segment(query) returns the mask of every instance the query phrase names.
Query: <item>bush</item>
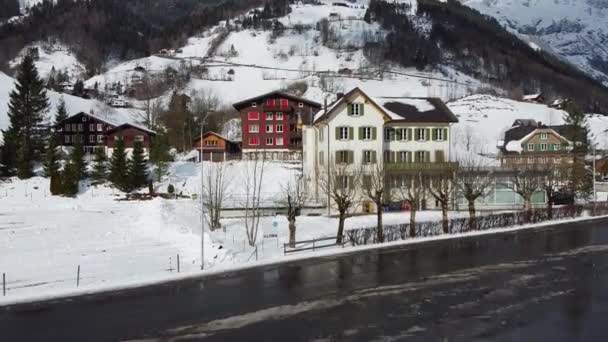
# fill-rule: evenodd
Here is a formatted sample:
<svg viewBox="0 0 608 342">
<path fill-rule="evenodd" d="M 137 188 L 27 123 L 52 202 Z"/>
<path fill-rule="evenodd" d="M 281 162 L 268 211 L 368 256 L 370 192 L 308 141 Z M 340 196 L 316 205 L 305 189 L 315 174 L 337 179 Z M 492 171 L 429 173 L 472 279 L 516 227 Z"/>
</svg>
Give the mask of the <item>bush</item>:
<svg viewBox="0 0 608 342">
<path fill-rule="evenodd" d="M 167 192 L 170 194 L 174 194 L 175 193 L 175 189 L 173 185 L 171 184 L 169 184 L 167 188 Z"/>
</svg>

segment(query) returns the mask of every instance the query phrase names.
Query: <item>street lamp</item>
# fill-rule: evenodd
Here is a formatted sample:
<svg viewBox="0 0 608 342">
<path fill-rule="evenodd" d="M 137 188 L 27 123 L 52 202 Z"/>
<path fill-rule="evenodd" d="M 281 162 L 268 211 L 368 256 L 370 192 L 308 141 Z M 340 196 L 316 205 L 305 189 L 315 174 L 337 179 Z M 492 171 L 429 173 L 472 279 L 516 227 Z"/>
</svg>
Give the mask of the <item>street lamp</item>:
<svg viewBox="0 0 608 342">
<path fill-rule="evenodd" d="M 200 154 L 201 188 L 201 194 L 200 198 L 201 202 L 201 270 L 204 270 L 204 240 L 205 218 L 205 209 L 203 197 L 204 197 L 204 178 L 203 145 L 204 124 L 210 114 L 209 112 L 201 119 L 200 140 Z"/>
<path fill-rule="evenodd" d="M 327 212 L 328 218 L 331 214 L 331 207 L 330 188 L 331 184 L 330 169 L 330 126 L 328 122 L 323 123 L 322 121 L 319 125 L 320 126 L 326 126 L 327 128 L 327 155 L 325 159 L 326 164 L 327 168 L 327 180 L 326 178 L 327 183 L 326 188 L 327 186 Z"/>
</svg>

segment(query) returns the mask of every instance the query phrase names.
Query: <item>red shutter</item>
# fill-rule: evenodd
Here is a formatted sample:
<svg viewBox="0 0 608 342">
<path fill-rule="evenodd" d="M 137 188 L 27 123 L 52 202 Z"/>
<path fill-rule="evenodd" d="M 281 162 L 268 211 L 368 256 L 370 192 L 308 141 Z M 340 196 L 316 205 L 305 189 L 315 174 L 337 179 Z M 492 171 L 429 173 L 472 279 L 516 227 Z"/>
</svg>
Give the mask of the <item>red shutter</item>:
<svg viewBox="0 0 608 342">
<path fill-rule="evenodd" d="M 281 98 L 280 103 L 281 108 L 286 108 L 288 107 L 288 103 L 289 103 L 288 99 L 282 99 Z"/>
</svg>

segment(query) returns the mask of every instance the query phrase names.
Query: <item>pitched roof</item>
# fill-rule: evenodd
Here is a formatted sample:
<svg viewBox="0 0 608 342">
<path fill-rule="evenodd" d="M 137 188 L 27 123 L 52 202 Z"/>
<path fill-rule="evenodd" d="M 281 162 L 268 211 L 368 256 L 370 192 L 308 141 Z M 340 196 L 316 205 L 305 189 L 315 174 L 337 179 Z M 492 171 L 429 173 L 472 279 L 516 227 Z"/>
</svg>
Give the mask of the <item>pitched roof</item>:
<svg viewBox="0 0 608 342">
<path fill-rule="evenodd" d="M 515 144 L 508 144 L 511 142 L 523 143 L 530 135 L 538 129 L 551 129 L 561 138 L 569 141 L 573 131 L 573 126 L 569 125 L 565 125 L 547 126 L 530 119 L 519 119 L 514 122 L 513 126 L 506 131 L 504 135 L 504 139 L 501 148 L 502 151 L 513 152 L 513 150 L 507 146 L 512 146 Z"/>
<path fill-rule="evenodd" d="M 203 138 L 209 135 L 214 135 L 226 141 L 236 143 L 236 141 L 229 139 L 226 137 L 213 131 L 207 131 L 207 132 L 203 134 Z M 195 142 L 201 139 L 200 135 L 199 137 L 198 135 L 194 140 Z"/>
<path fill-rule="evenodd" d="M 258 96 L 243 100 L 233 104 L 233 107 L 238 110 L 249 106 L 252 102 L 256 102 L 269 97 L 276 97 L 285 98 L 296 102 L 300 102 L 304 103 L 313 107 L 319 108 L 323 107 L 319 103 L 300 97 L 295 96 L 279 90 L 262 94 Z"/>
<path fill-rule="evenodd" d="M 355 92 L 358 92 L 376 106 L 387 119 L 387 121 L 406 122 L 435 123 L 449 123 L 458 122 L 458 119 L 445 104 L 441 99 L 437 98 L 392 97 L 370 97 L 357 86 L 335 102 L 324 112 L 316 116 L 314 121 L 317 122 L 329 116 L 332 112 L 336 108 Z"/>
<path fill-rule="evenodd" d="M 146 132 L 152 135 L 156 135 L 156 132 L 152 130 L 142 126 L 136 124 L 130 123 L 124 123 L 122 124 L 117 126 L 106 132 L 112 132 L 120 130 L 125 128 L 130 127 Z"/>
</svg>

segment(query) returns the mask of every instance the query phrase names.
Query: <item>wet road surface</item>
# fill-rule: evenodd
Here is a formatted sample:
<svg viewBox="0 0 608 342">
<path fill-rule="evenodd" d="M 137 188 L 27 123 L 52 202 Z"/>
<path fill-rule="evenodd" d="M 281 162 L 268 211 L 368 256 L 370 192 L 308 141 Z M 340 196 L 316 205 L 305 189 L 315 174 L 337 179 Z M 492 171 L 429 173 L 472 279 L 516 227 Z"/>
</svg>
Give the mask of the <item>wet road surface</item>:
<svg viewBox="0 0 608 342">
<path fill-rule="evenodd" d="M 605 341 L 608 321 L 608 219 L 531 230 L 450 240 L 301 261 L 111 294 L 96 295 L 36 304 L 0 308 L 0 339 L 8 341 L 111 341 L 115 340 L 180 341 L 403 341 Z"/>
</svg>

